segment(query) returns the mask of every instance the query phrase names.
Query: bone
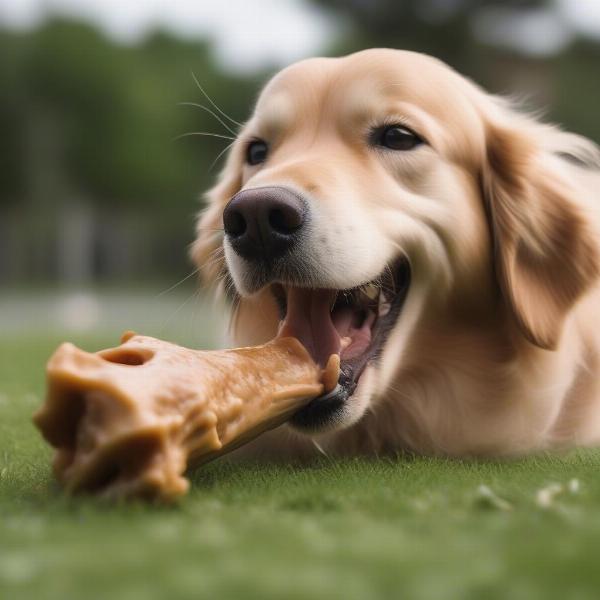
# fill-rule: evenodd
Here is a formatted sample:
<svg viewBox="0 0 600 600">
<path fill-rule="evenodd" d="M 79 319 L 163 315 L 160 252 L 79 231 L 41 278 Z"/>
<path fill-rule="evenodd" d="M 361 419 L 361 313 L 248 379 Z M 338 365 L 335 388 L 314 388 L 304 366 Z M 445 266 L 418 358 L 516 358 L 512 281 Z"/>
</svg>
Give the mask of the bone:
<svg viewBox="0 0 600 600">
<path fill-rule="evenodd" d="M 339 357 L 332 355 L 323 371 L 316 365 L 303 345 L 295 338 L 278 338 L 262 346 L 218 351 L 192 350 L 153 338 L 125 332 L 120 346 L 90 354 L 68 343 L 61 344 L 47 364 L 47 394 L 45 402 L 34 416 L 34 422 L 44 437 L 55 449 L 53 467 L 55 475 L 69 492 L 92 492 L 109 498 L 136 497 L 171 502 L 188 491 L 189 483 L 184 474 L 187 468 L 204 463 L 229 451 L 284 422 L 308 401 L 335 388 L 339 374 Z"/>
</svg>

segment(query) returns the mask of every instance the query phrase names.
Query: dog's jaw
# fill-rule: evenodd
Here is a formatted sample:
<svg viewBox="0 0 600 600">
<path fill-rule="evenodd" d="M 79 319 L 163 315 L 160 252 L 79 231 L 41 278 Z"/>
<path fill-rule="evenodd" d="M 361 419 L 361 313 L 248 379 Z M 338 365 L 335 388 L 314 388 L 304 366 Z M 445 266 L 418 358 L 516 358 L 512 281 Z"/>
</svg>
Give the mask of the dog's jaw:
<svg viewBox="0 0 600 600">
<path fill-rule="evenodd" d="M 384 268 L 378 277 L 361 286 L 343 290 L 302 287 L 288 283 L 274 282 L 261 289 L 261 305 L 268 299 L 278 304 L 279 316 L 270 311 L 273 320 L 279 319 L 279 334 L 297 337 L 307 348 L 316 362 L 324 365 L 333 353 L 341 356 L 341 374 L 336 391 L 313 401 L 292 418 L 291 423 L 298 431 L 310 434 L 345 428 L 355 423 L 364 413 L 376 388 L 378 367 L 386 348 L 388 339 L 401 316 L 410 285 L 410 267 L 407 259 L 403 256 Z M 254 297 L 241 297 L 242 307 Z M 278 328 L 273 324 L 268 327 L 274 331 Z M 243 344 L 248 340 L 237 339 Z M 258 304 L 253 310 L 260 310 Z"/>
</svg>

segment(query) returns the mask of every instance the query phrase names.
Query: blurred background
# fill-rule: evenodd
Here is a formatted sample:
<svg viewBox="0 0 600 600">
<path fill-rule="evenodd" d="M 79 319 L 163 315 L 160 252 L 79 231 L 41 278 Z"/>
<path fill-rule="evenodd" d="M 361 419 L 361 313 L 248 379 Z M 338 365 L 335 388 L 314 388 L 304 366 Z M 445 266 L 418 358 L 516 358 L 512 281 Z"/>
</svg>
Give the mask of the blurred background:
<svg viewBox="0 0 600 600">
<path fill-rule="evenodd" d="M 278 68 L 309 55 L 336 55 L 375 46 L 411 49 L 436 55 L 493 92 L 519 95 L 530 107 L 546 109 L 547 118 L 600 142 L 600 0 L 227 0 L 0 0 L 0 336 L 45 330 L 69 334 L 98 331 L 114 336 L 127 327 L 189 343 L 215 343 L 221 317 L 199 295 L 186 250 L 193 237 L 193 217 L 201 205 L 201 194 L 215 179 L 237 125 L 248 117 L 259 88 Z"/>
</svg>

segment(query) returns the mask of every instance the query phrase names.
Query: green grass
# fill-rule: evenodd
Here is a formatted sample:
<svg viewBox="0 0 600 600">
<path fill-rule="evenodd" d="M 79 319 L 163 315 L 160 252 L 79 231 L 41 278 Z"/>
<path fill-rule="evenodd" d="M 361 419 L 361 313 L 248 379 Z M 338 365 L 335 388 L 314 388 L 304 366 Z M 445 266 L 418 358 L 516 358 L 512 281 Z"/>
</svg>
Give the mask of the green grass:
<svg viewBox="0 0 600 600">
<path fill-rule="evenodd" d="M 43 365 L 58 339 L 18 339 L 0 341 L 0 599 L 64 599 L 292 598 L 522 599 L 597 598 L 600 588 L 600 498 L 600 452 L 580 451 L 561 457 L 539 457 L 512 462 L 465 462 L 425 459 L 321 461 L 309 467 L 239 466 L 217 462 L 194 474 L 191 493 L 173 508 L 130 504 L 109 505 L 89 498 L 66 498 L 52 480 L 49 467 L 50 453 L 30 423 L 30 415 L 40 402 L 43 391 Z M 579 491 L 564 490 L 547 509 L 535 502 L 538 490 L 555 482 L 566 486 L 574 478 L 580 483 Z M 88 348 L 110 345 L 114 339 L 76 339 Z M 499 498 L 487 499 L 477 488 L 486 484 Z"/>
</svg>

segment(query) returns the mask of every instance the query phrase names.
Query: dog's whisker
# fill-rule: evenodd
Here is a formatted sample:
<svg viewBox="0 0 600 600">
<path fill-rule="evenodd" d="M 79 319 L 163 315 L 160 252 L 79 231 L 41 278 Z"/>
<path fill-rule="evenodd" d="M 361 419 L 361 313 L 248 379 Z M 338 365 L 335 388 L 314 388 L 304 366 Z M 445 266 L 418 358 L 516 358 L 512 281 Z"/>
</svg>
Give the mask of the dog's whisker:
<svg viewBox="0 0 600 600">
<path fill-rule="evenodd" d="M 237 321 L 239 317 L 240 311 L 239 313 L 240 305 L 239 297 L 234 297 L 232 303 L 229 321 L 228 328 L 228 333 L 230 334 L 237 329 Z"/>
<path fill-rule="evenodd" d="M 195 268 L 195 269 L 180 280 L 155 296 L 156 299 L 170 292 L 198 273 L 200 269 L 200 267 Z"/>
<path fill-rule="evenodd" d="M 192 70 L 191 74 L 194 81 L 196 85 L 201 92 L 209 102 L 222 116 L 226 118 L 231 122 L 240 127 L 243 127 L 243 124 L 237 121 L 224 112 L 211 98 L 208 94 L 203 88 L 196 77 Z"/>
<path fill-rule="evenodd" d="M 222 257 L 220 256 L 216 256 L 206 261 L 205 262 L 203 266 L 204 269 L 210 269 L 222 261 Z"/>
<path fill-rule="evenodd" d="M 223 260 L 223 252 L 218 252 L 212 251 L 208 256 L 203 263 L 198 269 L 209 269 L 215 265 Z"/>
<path fill-rule="evenodd" d="M 199 294 L 199 290 L 196 290 L 186 298 L 171 314 L 162 324 L 159 330 L 162 333 L 175 316 L 194 298 Z"/>
<path fill-rule="evenodd" d="M 217 156 L 211 164 L 208 170 L 209 174 L 210 173 L 219 160 L 233 145 L 237 139 L 233 141 L 229 144 L 222 150 L 221 150 Z"/>
<path fill-rule="evenodd" d="M 236 138 L 229 136 L 212 132 L 190 132 L 181 134 L 172 139 L 176 141 L 183 138 L 193 136 L 213 137 L 218 138 L 230 140 L 235 140 Z"/>
<path fill-rule="evenodd" d="M 218 246 L 212 250 L 208 255 L 202 264 L 198 266 L 198 270 L 210 265 L 215 259 L 221 259 L 224 253 L 222 246 Z"/>
<path fill-rule="evenodd" d="M 179 102 L 178 105 L 181 106 L 189 106 L 198 108 L 204 110 L 214 117 L 223 127 L 233 135 L 236 136 L 237 132 L 233 129 L 217 114 L 209 108 L 203 105 L 197 103 L 184 101 L 186 102 Z"/>
</svg>

